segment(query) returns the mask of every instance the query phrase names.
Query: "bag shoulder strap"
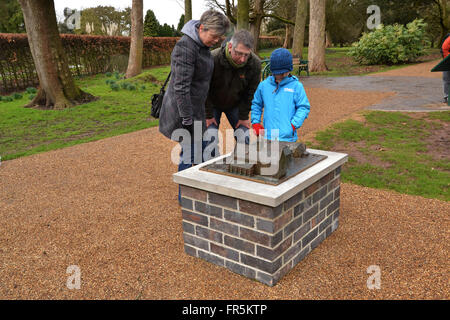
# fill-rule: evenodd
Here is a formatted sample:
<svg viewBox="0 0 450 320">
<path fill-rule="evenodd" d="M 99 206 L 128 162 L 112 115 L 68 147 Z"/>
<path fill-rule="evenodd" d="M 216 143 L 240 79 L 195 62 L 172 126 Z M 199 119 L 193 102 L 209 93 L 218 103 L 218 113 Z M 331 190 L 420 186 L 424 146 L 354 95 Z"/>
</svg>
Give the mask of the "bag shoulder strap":
<svg viewBox="0 0 450 320">
<path fill-rule="evenodd" d="M 171 71 L 170 71 L 167 77 L 167 78 L 164 83 L 161 89 L 161 90 L 165 90 L 165 88 L 168 82 L 171 75 Z"/>
</svg>

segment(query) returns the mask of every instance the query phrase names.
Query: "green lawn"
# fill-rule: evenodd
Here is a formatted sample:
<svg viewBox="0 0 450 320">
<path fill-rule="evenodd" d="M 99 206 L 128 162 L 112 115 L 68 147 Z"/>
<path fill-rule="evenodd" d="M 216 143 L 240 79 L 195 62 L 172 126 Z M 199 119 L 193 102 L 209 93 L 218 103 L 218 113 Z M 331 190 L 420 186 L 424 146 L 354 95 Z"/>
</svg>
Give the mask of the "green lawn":
<svg viewBox="0 0 450 320">
<path fill-rule="evenodd" d="M 450 122 L 450 111 L 424 114 L 409 114 L 394 112 L 371 112 L 364 115 L 365 122 L 350 120 L 334 125 L 325 131 L 317 133 L 312 148 L 337 151 L 349 154 L 349 161 L 344 166 L 342 172 L 343 181 L 374 188 L 389 189 L 403 193 L 450 201 L 450 159 L 448 141 L 448 132 L 444 126 Z"/>
<path fill-rule="evenodd" d="M 103 138 L 139 130 L 157 125 L 158 121 L 150 117 L 150 101 L 152 94 L 159 91 L 160 82 L 164 81 L 169 71 L 169 67 L 161 67 L 147 70 L 142 74 L 135 78 L 127 80 L 118 79 L 113 75 L 107 76 L 103 74 L 76 80 L 77 84 L 84 90 L 100 98 L 90 103 L 59 111 L 23 108 L 29 101 L 30 94 L 22 92 L 23 98 L 10 102 L 0 101 L 0 152 L 1 160 L 7 160 L 90 141 L 98 140 Z M 112 90 L 110 85 L 105 83 L 108 79 L 116 82 L 120 89 L 116 91 Z M 123 83 L 131 83 L 135 85 L 136 89 L 132 91 L 122 88 Z"/>
</svg>

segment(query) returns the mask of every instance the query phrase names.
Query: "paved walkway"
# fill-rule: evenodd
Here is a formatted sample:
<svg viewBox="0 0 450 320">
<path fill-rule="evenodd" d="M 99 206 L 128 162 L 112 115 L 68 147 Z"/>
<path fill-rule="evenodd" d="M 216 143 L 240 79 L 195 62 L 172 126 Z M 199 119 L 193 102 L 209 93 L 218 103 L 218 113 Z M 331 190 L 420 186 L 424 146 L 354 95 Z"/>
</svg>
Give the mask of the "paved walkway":
<svg viewBox="0 0 450 320">
<path fill-rule="evenodd" d="M 410 67 L 367 76 L 331 77 L 306 77 L 301 79 L 305 87 L 316 88 L 325 88 L 339 90 L 361 91 L 382 92 L 395 92 L 395 95 L 375 104 L 365 107 L 370 110 L 393 111 L 401 111 L 424 112 L 450 110 L 450 107 L 442 103 L 443 94 L 442 74 L 428 72 L 432 75 L 425 73 L 426 77 L 422 76 L 413 76 L 418 73 L 411 73 L 407 70 L 418 70 L 421 66 L 415 65 Z M 427 69 L 436 62 L 424 64 Z M 409 76 L 403 76 L 400 74 L 406 74 Z"/>
</svg>

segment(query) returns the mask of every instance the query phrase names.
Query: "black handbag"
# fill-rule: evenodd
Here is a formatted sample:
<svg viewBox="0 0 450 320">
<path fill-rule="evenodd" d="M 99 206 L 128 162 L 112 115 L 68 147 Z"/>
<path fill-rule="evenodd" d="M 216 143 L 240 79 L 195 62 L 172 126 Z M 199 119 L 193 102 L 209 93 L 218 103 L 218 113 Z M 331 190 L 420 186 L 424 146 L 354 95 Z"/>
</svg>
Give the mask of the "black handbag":
<svg viewBox="0 0 450 320">
<path fill-rule="evenodd" d="M 153 95 L 151 99 L 151 116 L 155 118 L 159 118 L 164 95 L 165 93 L 165 88 L 168 82 L 171 75 L 171 72 L 170 72 L 159 93 Z"/>
</svg>

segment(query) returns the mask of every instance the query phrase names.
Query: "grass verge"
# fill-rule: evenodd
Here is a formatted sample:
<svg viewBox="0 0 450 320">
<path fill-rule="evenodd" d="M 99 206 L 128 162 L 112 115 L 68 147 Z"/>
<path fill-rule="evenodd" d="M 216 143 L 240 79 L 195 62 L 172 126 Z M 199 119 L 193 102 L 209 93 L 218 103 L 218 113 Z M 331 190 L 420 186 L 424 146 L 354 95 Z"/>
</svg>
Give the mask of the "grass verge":
<svg viewBox="0 0 450 320">
<path fill-rule="evenodd" d="M 336 151 L 349 154 L 349 161 L 344 166 L 342 172 L 343 181 L 373 188 L 388 189 L 402 193 L 450 201 L 450 112 L 441 112 L 410 114 L 395 112 L 370 112 L 364 114 L 364 121 L 348 120 L 334 125 L 327 129 L 316 134 L 312 148 Z"/>
<path fill-rule="evenodd" d="M 164 81 L 170 69 L 168 66 L 147 69 L 139 76 L 129 79 L 123 79 L 117 74 L 102 74 L 76 79 L 76 83 L 85 91 L 100 98 L 96 101 L 63 110 L 43 110 L 23 108 L 27 103 L 33 93 L 23 92 L 20 98 L 5 101 L 4 96 L 0 104 L 0 152 L 1 160 L 7 160 L 56 149 L 148 128 L 157 125 L 158 121 L 150 116 L 150 101 L 152 94 L 159 91 L 160 83 Z"/>
</svg>

